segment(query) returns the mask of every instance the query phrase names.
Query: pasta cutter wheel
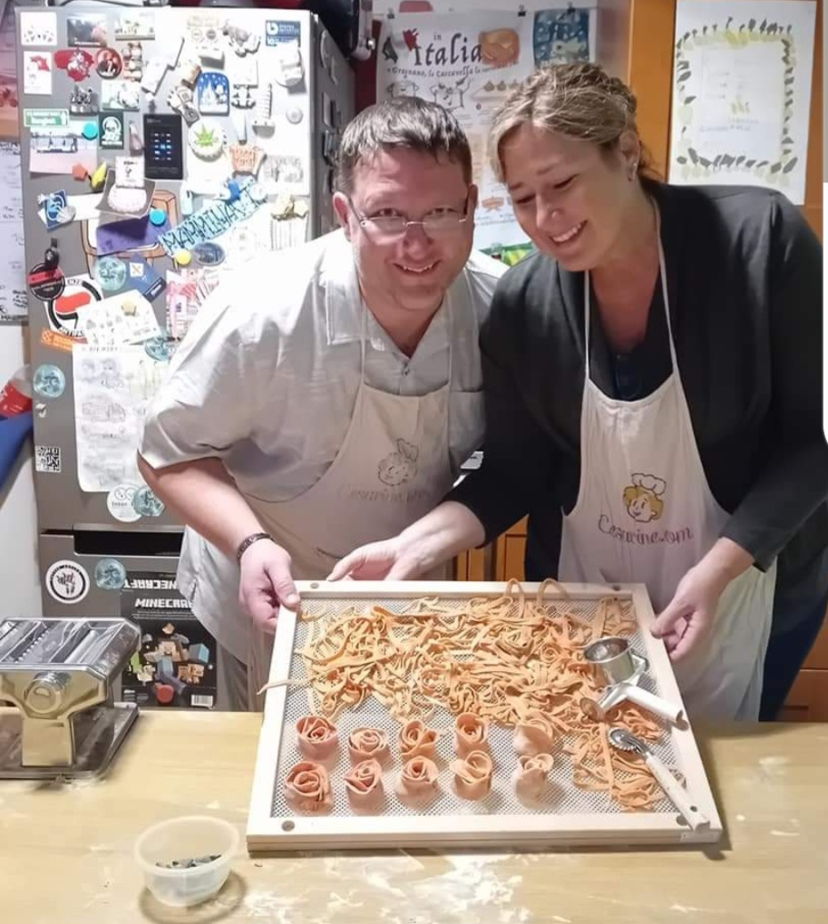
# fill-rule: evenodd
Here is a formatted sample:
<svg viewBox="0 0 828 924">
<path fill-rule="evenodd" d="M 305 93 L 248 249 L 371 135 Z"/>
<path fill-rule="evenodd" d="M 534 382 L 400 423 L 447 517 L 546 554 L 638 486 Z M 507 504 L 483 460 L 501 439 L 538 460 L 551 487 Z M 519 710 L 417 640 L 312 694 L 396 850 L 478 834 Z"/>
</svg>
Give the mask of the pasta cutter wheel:
<svg viewBox="0 0 828 924">
<path fill-rule="evenodd" d="M 694 830 L 710 825 L 709 819 L 693 804 L 689 794 L 661 760 L 645 742 L 624 728 L 614 727 L 608 731 L 609 742 L 618 749 L 633 752 L 643 757 L 647 765 L 660 785 L 689 826 Z"/>
</svg>

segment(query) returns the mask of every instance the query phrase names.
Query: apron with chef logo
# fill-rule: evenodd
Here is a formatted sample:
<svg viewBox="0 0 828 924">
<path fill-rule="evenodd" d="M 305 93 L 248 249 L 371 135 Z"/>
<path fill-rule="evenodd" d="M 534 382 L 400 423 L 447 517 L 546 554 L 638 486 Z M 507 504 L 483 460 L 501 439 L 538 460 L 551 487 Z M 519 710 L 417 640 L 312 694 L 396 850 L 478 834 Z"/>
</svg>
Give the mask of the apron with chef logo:
<svg viewBox="0 0 828 924">
<path fill-rule="evenodd" d="M 660 273 L 673 373 L 650 396 L 630 402 L 607 397 L 590 379 L 590 274 L 585 277 L 585 375 L 581 419 L 581 472 L 578 498 L 573 509 L 563 520 L 559 576 L 562 581 L 597 583 L 637 582 L 646 584 L 656 614 L 668 606 L 683 575 L 700 561 L 718 539 L 728 516 L 713 497 L 702 465 L 679 372 L 670 319 L 664 255 L 659 238 Z M 775 564 L 764 573 L 752 566 L 728 585 L 719 601 L 712 629 L 696 650 L 673 667 L 691 717 L 756 719 L 758 715 L 763 664 L 770 628 L 776 569 Z"/>
</svg>

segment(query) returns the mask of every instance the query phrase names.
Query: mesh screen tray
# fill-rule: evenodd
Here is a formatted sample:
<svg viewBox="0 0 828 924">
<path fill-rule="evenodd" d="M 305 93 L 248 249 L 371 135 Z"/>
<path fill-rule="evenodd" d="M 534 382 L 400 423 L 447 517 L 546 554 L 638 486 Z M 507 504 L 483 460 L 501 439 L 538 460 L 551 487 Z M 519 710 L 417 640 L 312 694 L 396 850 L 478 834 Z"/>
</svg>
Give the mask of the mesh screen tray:
<svg viewBox="0 0 828 924">
<path fill-rule="evenodd" d="M 247 827 L 248 851 L 419 846 L 607 845 L 709 843 L 721 838 L 721 824 L 691 727 L 687 724 L 667 730 L 653 750 L 683 779 L 695 805 L 710 819 L 710 827 L 692 831 L 665 797 L 649 811 L 627 812 L 605 793 L 585 791 L 573 785 L 571 764 L 558 747 L 546 794 L 540 802 L 529 808 L 516 797 L 510 773 L 518 760 L 512 746 L 513 729 L 492 723 L 488 742 L 495 769 L 490 793 L 480 801 L 468 801 L 455 794 L 449 762 L 453 759 L 453 715 L 439 708 L 425 720 L 428 725 L 448 733 L 438 738 L 439 793 L 426 804 L 405 804 L 393 791 L 402 764 L 395 744 L 400 723 L 372 696 L 355 709 L 346 709 L 336 720 L 340 743 L 335 758 L 327 762 L 333 795 L 333 809 L 325 814 L 296 813 L 283 797 L 284 778 L 293 765 L 304 759 L 297 748 L 296 720 L 317 710 L 309 687 L 289 683 L 267 690 Z M 437 596 L 443 604 L 460 606 L 472 597 L 499 597 L 506 591 L 506 584 L 463 582 L 346 582 L 298 582 L 304 610 L 319 619 L 308 623 L 284 608 L 280 613 L 269 679 L 273 682 L 306 677 L 303 658 L 295 652 L 348 607 L 377 604 L 402 613 L 416 598 Z M 610 594 L 631 604 L 639 627 L 631 640 L 635 649 L 647 657 L 651 666 L 642 686 L 684 707 L 664 646 L 646 631 L 654 617 L 644 585 L 613 585 L 612 592 L 605 587 L 570 584 L 565 586 L 580 618 L 589 621 L 596 612 L 598 601 Z M 367 725 L 387 731 L 394 759 L 383 765 L 384 803 L 381 814 L 363 814 L 352 809 L 342 779 L 352 766 L 346 743 L 350 731 Z M 526 596 L 536 594 L 539 584 L 523 583 Z M 551 587 L 547 599 L 561 599 Z"/>
</svg>

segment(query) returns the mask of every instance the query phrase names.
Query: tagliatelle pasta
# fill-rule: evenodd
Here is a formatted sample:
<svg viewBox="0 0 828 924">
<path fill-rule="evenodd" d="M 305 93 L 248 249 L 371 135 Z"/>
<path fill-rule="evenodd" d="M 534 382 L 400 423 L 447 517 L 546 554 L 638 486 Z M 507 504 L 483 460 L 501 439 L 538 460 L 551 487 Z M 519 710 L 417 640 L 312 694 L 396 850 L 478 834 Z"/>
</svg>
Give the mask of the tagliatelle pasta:
<svg viewBox="0 0 828 924">
<path fill-rule="evenodd" d="M 378 604 L 350 607 L 337 617 L 326 614 L 326 626 L 300 650 L 316 711 L 334 721 L 344 710 L 355 708 L 372 696 L 406 727 L 405 741 L 439 705 L 455 716 L 466 714 L 518 730 L 515 745 L 524 754 L 547 752 L 554 744 L 570 756 L 575 786 L 605 792 L 626 810 L 645 810 L 663 797 L 662 791 L 638 756 L 609 747 L 607 737 L 608 724 L 624 726 L 644 740 L 655 741 L 662 735 L 662 725 L 632 704 L 624 703 L 612 711 L 607 722 L 596 722 L 581 712 L 581 697 L 599 698 L 604 685 L 595 668 L 583 659 L 584 645 L 604 635 L 630 635 L 637 629 L 630 601 L 609 596 L 600 600 L 591 620 L 555 581 L 543 582 L 536 596 L 528 597 L 518 582 L 510 581 L 501 597 L 474 597 L 466 601 L 417 598 L 400 615 Z M 403 748 L 404 758 L 424 753 L 416 748 Z M 545 597 L 549 586 L 559 587 L 560 595 Z"/>
</svg>

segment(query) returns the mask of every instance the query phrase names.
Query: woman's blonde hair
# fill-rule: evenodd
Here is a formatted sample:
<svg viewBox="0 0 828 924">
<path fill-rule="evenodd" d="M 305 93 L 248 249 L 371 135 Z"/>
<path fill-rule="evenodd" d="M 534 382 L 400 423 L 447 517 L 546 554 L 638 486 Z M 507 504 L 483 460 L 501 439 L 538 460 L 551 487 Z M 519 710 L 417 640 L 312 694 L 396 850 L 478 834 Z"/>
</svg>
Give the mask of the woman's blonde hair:
<svg viewBox="0 0 828 924">
<path fill-rule="evenodd" d="M 598 65 L 591 63 L 545 65 L 525 79 L 504 101 L 494 115 L 489 136 L 489 151 L 493 169 L 499 180 L 503 180 L 501 146 L 505 139 L 525 123 L 573 138 L 590 141 L 604 148 L 612 148 L 624 131 L 638 132 L 636 122 L 637 101 L 630 89 L 620 79 L 610 76 Z M 641 157 L 639 169 L 644 166 Z"/>
</svg>

